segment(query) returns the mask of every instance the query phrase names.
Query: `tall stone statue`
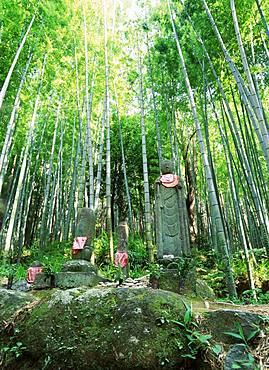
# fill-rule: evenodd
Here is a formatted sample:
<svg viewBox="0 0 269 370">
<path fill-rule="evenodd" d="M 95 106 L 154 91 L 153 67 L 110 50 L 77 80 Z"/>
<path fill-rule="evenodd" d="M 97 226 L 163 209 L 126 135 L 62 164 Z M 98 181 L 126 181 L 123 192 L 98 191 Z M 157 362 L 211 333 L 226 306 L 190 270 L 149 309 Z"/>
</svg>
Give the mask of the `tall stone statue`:
<svg viewBox="0 0 269 370">
<path fill-rule="evenodd" d="M 180 178 L 174 174 L 173 162 L 166 160 L 161 163 L 161 175 L 157 180 L 155 184 L 155 226 L 156 232 L 157 254 L 158 260 L 170 259 L 191 254 L 190 253 L 190 239 L 188 221 L 187 209 Z"/>
</svg>

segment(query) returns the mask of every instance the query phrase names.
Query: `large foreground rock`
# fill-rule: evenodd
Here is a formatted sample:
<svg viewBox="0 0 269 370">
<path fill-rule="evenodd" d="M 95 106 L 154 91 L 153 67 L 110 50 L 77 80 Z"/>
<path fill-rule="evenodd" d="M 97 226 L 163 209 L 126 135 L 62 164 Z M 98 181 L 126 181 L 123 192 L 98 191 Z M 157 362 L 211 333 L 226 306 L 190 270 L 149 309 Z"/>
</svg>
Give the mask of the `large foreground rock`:
<svg viewBox="0 0 269 370">
<path fill-rule="evenodd" d="M 3 323 L 8 321 L 11 316 L 19 309 L 35 301 L 36 299 L 34 296 L 29 293 L 27 293 L 16 291 L 6 289 L 2 288 L 1 290 L 0 288 L 0 330 L 3 326 L 5 324 Z"/>
<path fill-rule="evenodd" d="M 57 291 L 49 298 L 38 305 L 21 321 L 16 324 L 17 332 L 15 342 L 22 342 L 25 348 L 21 356 L 5 361 L 3 369 L 71 369 L 99 370 L 120 369 L 180 369 L 179 354 L 176 339 L 181 340 L 180 331 L 171 320 L 183 320 L 185 309 L 180 296 L 174 293 L 160 290 L 153 290 L 148 288 L 134 289 L 120 288 L 122 289 L 74 288 L 64 291 Z"/>
<path fill-rule="evenodd" d="M 65 369 L 86 370 L 177 369 L 197 369 L 201 370 L 222 369 L 223 365 L 219 361 L 225 358 L 225 353 L 221 353 L 220 359 L 214 357 L 212 350 L 214 344 L 219 341 L 221 350 L 229 351 L 224 364 L 225 370 L 229 370 L 234 363 L 245 365 L 248 354 L 244 347 L 236 345 L 242 343 L 242 338 L 238 336 L 239 328 L 243 330 L 245 338 L 265 325 L 263 318 L 252 313 L 229 309 L 208 312 L 204 321 L 199 316 L 199 327 L 192 326 L 193 334 L 182 324 L 186 320 L 184 297 L 172 292 L 147 288 L 96 288 L 81 287 L 65 290 L 36 292 L 41 300 L 36 302 L 30 294 L 11 291 L 0 292 L 0 316 L 6 320 L 0 329 L 0 370 L 38 370 L 42 369 L 51 370 Z M 201 346 L 201 338 L 210 331 L 214 341 L 206 346 Z M 197 361 L 189 360 L 183 356 L 190 355 L 197 346 L 202 351 L 197 353 Z M 264 349 L 259 350 L 259 356 L 264 359 L 267 355 L 267 344 Z M 224 333 L 228 331 L 237 334 L 235 337 Z"/>
</svg>

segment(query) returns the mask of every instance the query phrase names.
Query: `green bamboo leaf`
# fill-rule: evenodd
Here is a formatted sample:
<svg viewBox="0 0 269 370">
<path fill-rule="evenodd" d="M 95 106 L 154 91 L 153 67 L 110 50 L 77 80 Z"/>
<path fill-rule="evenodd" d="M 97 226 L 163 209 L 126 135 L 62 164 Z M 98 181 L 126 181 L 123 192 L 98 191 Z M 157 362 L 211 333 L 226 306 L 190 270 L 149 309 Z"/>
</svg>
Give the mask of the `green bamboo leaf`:
<svg viewBox="0 0 269 370">
<path fill-rule="evenodd" d="M 232 365 L 232 369 L 241 369 L 241 366 L 235 363 L 233 364 Z"/>
<path fill-rule="evenodd" d="M 258 329 L 256 330 L 251 332 L 247 337 L 247 341 L 249 341 L 254 338 L 257 334 L 258 332 L 259 334 L 260 329 Z"/>
<path fill-rule="evenodd" d="M 240 334 L 232 332 L 224 332 L 224 334 L 229 335 L 235 338 L 239 339 L 244 340 Z"/>
<path fill-rule="evenodd" d="M 182 355 L 181 356 L 181 357 L 193 359 L 196 359 L 196 356 L 191 354 L 184 354 Z"/>
<path fill-rule="evenodd" d="M 221 345 L 217 344 L 212 347 L 212 351 L 217 355 L 218 355 L 222 352 L 222 348 Z"/>
<path fill-rule="evenodd" d="M 176 320 L 172 320 L 170 321 L 180 326 L 185 327 L 185 325 L 183 323 Z"/>
<path fill-rule="evenodd" d="M 192 314 L 190 307 L 189 309 L 188 307 L 184 315 L 184 322 L 186 325 L 190 323 L 191 318 L 191 314 Z"/>
<path fill-rule="evenodd" d="M 209 341 L 212 337 L 212 335 L 201 335 L 197 336 L 197 337 L 201 343 L 208 343 L 208 339 Z"/>
</svg>

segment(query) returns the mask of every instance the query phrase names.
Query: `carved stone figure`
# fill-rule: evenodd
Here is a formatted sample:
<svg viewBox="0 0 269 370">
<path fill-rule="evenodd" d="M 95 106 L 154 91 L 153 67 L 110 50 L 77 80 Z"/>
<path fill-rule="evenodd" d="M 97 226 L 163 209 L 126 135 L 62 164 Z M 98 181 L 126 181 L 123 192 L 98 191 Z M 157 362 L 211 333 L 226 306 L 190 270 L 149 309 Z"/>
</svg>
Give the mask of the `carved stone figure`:
<svg viewBox="0 0 269 370">
<path fill-rule="evenodd" d="M 126 221 L 121 221 L 118 227 L 118 232 L 119 236 L 118 240 L 117 251 L 115 257 L 115 266 L 119 268 L 121 270 L 122 274 L 122 278 L 124 278 L 128 277 L 128 242 L 129 232 L 128 225 Z"/>
<path fill-rule="evenodd" d="M 174 174 L 173 161 L 162 161 L 161 168 L 162 175 L 157 180 L 155 184 L 155 224 L 156 234 L 157 254 L 158 260 L 172 259 L 178 257 L 190 254 L 190 238 L 189 231 L 187 209 L 180 178 Z"/>
<path fill-rule="evenodd" d="M 90 261 L 92 252 L 92 242 L 95 236 L 95 215 L 94 211 L 89 208 L 80 208 L 78 214 L 78 219 L 76 228 L 75 233 L 75 238 L 72 249 L 73 249 L 73 256 L 72 254 L 73 259 L 81 259 L 85 260 Z"/>
</svg>

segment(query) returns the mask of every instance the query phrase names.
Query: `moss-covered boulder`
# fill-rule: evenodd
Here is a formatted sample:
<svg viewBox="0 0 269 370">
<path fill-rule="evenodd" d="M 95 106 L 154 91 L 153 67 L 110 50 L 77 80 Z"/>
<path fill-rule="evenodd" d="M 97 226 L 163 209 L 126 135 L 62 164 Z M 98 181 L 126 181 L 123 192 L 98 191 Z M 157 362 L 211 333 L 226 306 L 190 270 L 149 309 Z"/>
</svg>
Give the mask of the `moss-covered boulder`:
<svg viewBox="0 0 269 370">
<path fill-rule="evenodd" d="M 19 309 L 35 301 L 36 299 L 32 294 L 28 293 L 10 290 L 2 288 L 0 290 L 0 330 L 3 326 L 5 324 L 3 323 L 8 321 L 13 314 Z"/>
<path fill-rule="evenodd" d="M 254 313 L 248 312 L 244 312 L 239 310 L 225 309 L 211 312 L 207 314 L 207 318 L 203 325 L 212 333 L 214 340 L 229 344 L 238 343 L 242 342 L 244 340 L 240 340 L 240 336 L 236 337 L 226 332 L 237 334 L 238 336 L 241 330 L 245 338 L 247 338 L 253 333 L 259 333 L 259 328 L 263 323 L 266 319 L 266 317 Z"/>
<path fill-rule="evenodd" d="M 185 309 L 183 301 L 179 295 L 171 292 L 146 288 L 137 289 L 119 288 L 102 289 L 74 288 L 68 290 L 57 291 L 49 298 L 44 300 L 21 320 L 15 324 L 16 334 L 13 340 L 23 344 L 24 352 L 17 358 L 10 356 L 4 360 L 3 369 L 81 369 L 93 370 L 104 369 L 177 369 L 181 367 L 178 346 L 175 340 L 182 341 L 179 329 L 171 320 L 183 320 Z M 3 335 L 2 341 L 6 340 Z"/>
</svg>

